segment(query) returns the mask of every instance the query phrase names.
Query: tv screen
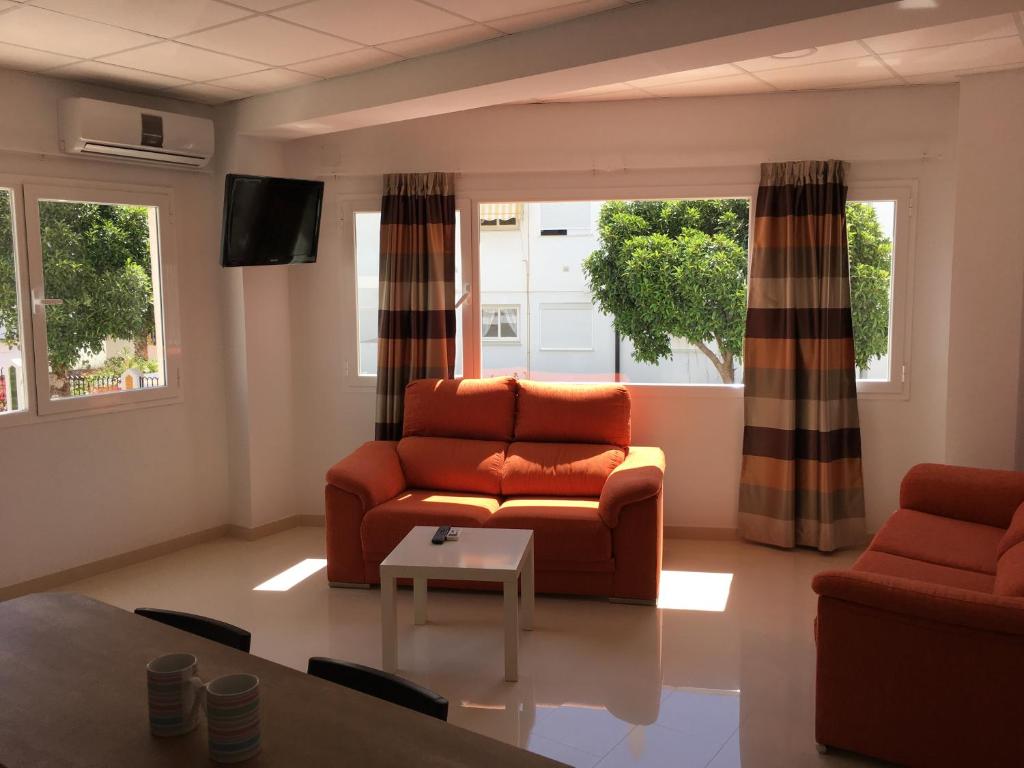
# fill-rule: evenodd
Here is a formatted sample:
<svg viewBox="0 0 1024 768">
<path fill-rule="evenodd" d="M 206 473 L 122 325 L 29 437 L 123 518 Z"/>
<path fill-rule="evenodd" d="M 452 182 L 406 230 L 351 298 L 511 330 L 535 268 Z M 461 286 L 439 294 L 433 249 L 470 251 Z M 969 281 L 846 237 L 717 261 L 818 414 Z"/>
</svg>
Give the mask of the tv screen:
<svg viewBox="0 0 1024 768">
<path fill-rule="evenodd" d="M 230 267 L 316 262 L 324 183 L 317 181 L 229 174 L 226 178 L 222 244 L 222 266 Z"/>
</svg>

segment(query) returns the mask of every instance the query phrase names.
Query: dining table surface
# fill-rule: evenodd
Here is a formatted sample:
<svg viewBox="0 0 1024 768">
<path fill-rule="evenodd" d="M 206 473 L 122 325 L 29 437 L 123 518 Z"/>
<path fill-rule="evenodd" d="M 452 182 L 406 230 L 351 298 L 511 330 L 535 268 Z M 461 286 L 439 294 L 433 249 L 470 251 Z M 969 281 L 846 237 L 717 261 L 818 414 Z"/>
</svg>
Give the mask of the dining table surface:
<svg viewBox="0 0 1024 768">
<path fill-rule="evenodd" d="M 419 766 L 453 768 L 549 768 L 560 763 L 482 735 L 308 675 L 298 670 L 212 642 L 82 595 L 62 593 L 40 593 L 0 602 L 0 765 L 12 768 L 183 766 L 210 766 L 205 721 L 187 735 L 163 738 L 151 736 L 148 725 L 146 664 L 165 653 L 188 652 L 198 657 L 199 675 L 205 682 L 228 673 L 252 673 L 260 678 L 262 752 L 241 766 L 348 766 L 362 768 Z"/>
</svg>

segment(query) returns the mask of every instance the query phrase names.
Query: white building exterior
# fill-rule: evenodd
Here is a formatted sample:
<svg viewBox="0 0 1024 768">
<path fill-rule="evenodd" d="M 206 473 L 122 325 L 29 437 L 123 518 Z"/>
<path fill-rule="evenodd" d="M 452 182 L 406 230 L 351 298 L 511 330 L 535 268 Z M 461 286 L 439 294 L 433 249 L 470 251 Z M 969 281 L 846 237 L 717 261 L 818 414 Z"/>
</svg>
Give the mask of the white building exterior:
<svg viewBox="0 0 1024 768">
<path fill-rule="evenodd" d="M 610 381 L 616 379 L 616 337 L 610 316 L 604 314 L 593 304 L 582 263 L 599 245 L 598 218 L 603 201 L 579 202 L 530 203 L 514 206 L 519 216 L 515 225 L 482 225 L 480 239 L 480 272 L 483 327 L 482 375 L 514 375 L 535 379 L 566 381 Z M 719 384 L 722 380 L 711 362 L 703 353 L 681 339 L 673 340 L 673 357 L 654 366 L 633 361 L 631 342 L 623 337 L 619 345 L 618 379 L 625 382 Z M 496 333 L 490 320 L 497 314 L 500 320 Z M 741 381 L 742 370 L 737 367 L 737 381 Z M 487 220 L 486 205 L 481 217 Z"/>
</svg>

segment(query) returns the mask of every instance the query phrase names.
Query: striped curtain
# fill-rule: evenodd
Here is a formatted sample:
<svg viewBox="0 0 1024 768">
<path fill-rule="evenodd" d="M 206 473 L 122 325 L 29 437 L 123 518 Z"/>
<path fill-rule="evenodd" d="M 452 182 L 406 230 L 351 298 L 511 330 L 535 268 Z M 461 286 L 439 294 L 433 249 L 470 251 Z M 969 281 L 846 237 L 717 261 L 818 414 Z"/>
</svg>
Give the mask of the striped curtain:
<svg viewBox="0 0 1024 768">
<path fill-rule="evenodd" d="M 847 193 L 844 163 L 834 160 L 762 164 L 755 216 L 744 361 L 745 419 L 739 512 L 741 534 L 750 540 L 783 547 L 807 546 L 826 551 L 861 543 L 865 535 L 863 487 L 851 310 L 845 210 Z"/>
<path fill-rule="evenodd" d="M 407 382 L 420 378 L 450 378 L 454 376 L 455 354 L 455 202 L 452 174 L 385 174 L 381 212 L 376 420 L 375 439 L 398 440 L 402 434 L 404 392 Z"/>
</svg>

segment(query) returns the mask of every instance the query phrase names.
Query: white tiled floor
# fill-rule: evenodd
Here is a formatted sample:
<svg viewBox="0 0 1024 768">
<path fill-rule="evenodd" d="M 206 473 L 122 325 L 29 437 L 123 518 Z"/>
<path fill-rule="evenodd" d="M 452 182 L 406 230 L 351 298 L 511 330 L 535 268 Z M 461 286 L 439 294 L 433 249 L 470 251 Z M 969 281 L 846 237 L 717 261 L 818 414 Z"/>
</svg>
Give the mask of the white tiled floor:
<svg viewBox="0 0 1024 768">
<path fill-rule="evenodd" d="M 677 768 L 785 768 L 878 765 L 850 754 L 817 755 L 813 735 L 814 644 L 811 630 L 816 601 L 809 580 L 819 570 L 849 566 L 857 553 L 822 555 L 806 551 L 785 552 L 741 542 L 666 541 L 665 570 L 734 574 L 724 611 L 667 610 L 581 599 L 538 597 L 535 631 L 522 634 L 519 683 L 502 682 L 501 598 L 496 594 L 440 591 L 430 593 L 430 624 L 414 628 L 410 591 L 399 594 L 399 673 L 449 697 L 451 722 L 577 766 L 669 766 Z M 62 587 L 129 609 L 144 605 L 180 609 L 218 617 L 252 631 L 252 653 L 304 670 L 308 656 L 324 655 L 380 666 L 379 591 L 328 589 L 323 570 L 284 592 L 253 591 L 254 587 L 306 558 L 323 558 L 323 529 L 299 528 L 253 542 L 223 539 Z M 721 584 L 723 579 L 677 579 L 680 584 Z"/>
</svg>

